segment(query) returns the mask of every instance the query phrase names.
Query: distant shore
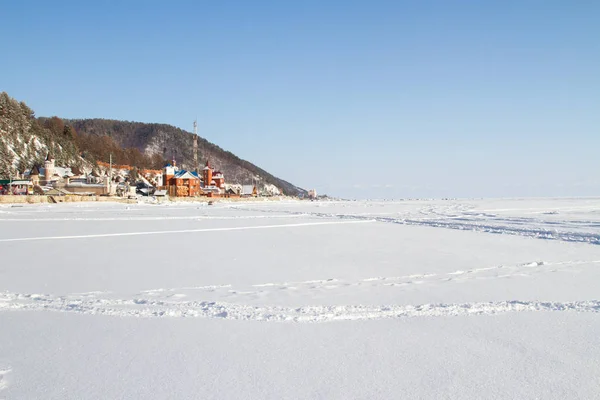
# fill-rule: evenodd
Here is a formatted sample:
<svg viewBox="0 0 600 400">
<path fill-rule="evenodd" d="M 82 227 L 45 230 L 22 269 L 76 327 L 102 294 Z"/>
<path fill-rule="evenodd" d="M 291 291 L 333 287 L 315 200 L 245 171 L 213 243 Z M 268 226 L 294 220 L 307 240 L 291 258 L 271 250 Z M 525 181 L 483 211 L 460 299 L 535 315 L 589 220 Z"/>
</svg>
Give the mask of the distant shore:
<svg viewBox="0 0 600 400">
<path fill-rule="evenodd" d="M 131 204 L 136 204 L 141 201 L 137 198 L 125 198 L 113 196 L 87 196 L 75 195 L 59 196 L 37 195 L 0 195 L 0 204 L 42 204 L 47 203 L 51 204 L 58 203 L 87 202 L 111 202 Z M 223 201 L 230 202 L 245 202 L 268 201 L 298 200 L 294 197 L 278 196 L 272 197 L 250 197 L 246 198 L 196 197 L 184 197 L 160 198 L 156 203 L 171 202 L 219 202 Z M 148 198 L 144 197 L 141 202 L 155 203 L 148 202 Z"/>
</svg>

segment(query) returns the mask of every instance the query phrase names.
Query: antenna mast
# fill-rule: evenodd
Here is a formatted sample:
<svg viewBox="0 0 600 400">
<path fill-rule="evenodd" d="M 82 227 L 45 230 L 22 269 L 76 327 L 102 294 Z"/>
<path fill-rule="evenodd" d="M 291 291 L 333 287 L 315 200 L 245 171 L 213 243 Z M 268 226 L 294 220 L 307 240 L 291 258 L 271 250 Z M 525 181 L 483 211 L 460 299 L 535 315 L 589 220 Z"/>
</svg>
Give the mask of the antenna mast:
<svg viewBox="0 0 600 400">
<path fill-rule="evenodd" d="M 195 172 L 199 174 L 198 155 L 198 139 L 197 124 L 197 120 L 195 120 L 193 124 L 194 129 L 193 148 L 193 155 Z"/>
</svg>

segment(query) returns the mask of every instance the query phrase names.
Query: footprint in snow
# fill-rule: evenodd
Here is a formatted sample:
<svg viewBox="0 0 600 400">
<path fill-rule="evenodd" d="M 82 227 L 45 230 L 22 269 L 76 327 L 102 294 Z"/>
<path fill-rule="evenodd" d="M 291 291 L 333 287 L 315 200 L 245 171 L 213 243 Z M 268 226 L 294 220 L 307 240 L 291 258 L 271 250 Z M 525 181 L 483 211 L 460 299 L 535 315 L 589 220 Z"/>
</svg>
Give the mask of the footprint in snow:
<svg viewBox="0 0 600 400">
<path fill-rule="evenodd" d="M 6 368 L 4 369 L 0 369 L 0 391 L 7 388 L 8 386 L 8 382 L 6 378 L 6 376 L 12 371 L 10 368 Z"/>
</svg>

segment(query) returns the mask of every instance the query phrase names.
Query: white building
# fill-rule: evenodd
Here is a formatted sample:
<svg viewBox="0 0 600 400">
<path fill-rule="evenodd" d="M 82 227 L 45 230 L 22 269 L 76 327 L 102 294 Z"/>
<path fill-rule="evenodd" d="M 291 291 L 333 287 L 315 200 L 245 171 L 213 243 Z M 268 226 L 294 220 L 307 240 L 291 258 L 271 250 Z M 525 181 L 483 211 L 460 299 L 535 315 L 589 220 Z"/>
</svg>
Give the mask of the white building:
<svg viewBox="0 0 600 400">
<path fill-rule="evenodd" d="M 257 189 L 255 185 L 242 185 L 242 190 L 241 195 L 244 196 L 255 196 L 258 194 Z"/>
</svg>

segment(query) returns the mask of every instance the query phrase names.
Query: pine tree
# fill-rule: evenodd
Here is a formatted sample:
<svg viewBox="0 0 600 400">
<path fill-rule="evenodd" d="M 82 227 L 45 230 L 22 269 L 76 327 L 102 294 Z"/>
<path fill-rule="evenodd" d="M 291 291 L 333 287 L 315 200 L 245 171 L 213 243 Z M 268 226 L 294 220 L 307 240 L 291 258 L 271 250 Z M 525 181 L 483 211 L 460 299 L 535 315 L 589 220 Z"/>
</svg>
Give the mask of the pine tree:
<svg viewBox="0 0 600 400">
<path fill-rule="evenodd" d="M 5 141 L 0 140 L 0 179 L 7 179 L 11 178 L 12 174 L 12 165 L 13 159 L 12 155 L 4 142 Z"/>
</svg>

